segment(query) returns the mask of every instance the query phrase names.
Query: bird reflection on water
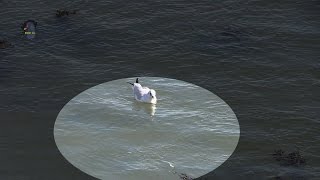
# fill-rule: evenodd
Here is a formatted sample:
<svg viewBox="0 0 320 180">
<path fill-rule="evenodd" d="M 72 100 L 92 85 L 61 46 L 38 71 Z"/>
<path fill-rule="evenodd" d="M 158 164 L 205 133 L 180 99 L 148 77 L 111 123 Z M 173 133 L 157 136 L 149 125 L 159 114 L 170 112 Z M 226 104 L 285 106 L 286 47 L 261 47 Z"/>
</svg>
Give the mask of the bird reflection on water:
<svg viewBox="0 0 320 180">
<path fill-rule="evenodd" d="M 143 103 L 135 101 L 134 101 L 132 105 L 132 110 L 137 111 L 142 111 L 148 115 L 150 115 L 153 121 L 153 118 L 155 114 L 156 110 L 156 106 L 155 104 L 147 103 Z"/>
</svg>

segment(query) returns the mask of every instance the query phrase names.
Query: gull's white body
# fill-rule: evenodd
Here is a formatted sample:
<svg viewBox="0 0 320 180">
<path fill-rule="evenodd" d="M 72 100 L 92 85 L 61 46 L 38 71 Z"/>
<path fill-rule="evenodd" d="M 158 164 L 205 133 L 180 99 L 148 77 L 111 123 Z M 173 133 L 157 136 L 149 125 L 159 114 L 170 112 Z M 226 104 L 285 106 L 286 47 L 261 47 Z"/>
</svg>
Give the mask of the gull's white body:
<svg viewBox="0 0 320 180">
<path fill-rule="evenodd" d="M 137 101 L 148 103 L 155 104 L 157 103 L 156 93 L 155 90 L 151 89 L 150 89 L 147 87 L 142 87 L 141 84 L 137 83 L 134 83 L 132 89 L 133 87 L 133 90 L 134 96 Z"/>
</svg>

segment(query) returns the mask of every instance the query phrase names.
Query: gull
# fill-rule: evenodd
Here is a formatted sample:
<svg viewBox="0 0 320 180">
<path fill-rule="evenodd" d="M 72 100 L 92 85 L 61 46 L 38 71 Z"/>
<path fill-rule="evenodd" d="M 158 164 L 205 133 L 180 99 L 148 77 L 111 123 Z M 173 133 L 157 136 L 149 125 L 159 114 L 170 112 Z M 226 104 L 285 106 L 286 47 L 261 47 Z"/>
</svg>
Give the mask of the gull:
<svg viewBox="0 0 320 180">
<path fill-rule="evenodd" d="M 142 87 L 140 83 L 139 85 L 139 80 L 140 79 L 136 78 L 136 82 L 134 83 L 126 82 L 132 85 L 133 93 L 136 100 L 140 102 L 155 104 L 157 103 L 156 92 L 154 89 L 150 89 L 147 87 Z"/>
</svg>

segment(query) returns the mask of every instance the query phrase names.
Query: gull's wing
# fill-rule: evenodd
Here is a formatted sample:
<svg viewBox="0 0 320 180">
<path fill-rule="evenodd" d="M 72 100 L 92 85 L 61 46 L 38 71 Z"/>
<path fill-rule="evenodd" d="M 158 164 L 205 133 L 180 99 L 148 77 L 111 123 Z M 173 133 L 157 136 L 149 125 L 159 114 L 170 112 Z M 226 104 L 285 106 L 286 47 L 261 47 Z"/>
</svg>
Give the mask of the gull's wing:
<svg viewBox="0 0 320 180">
<path fill-rule="evenodd" d="M 141 85 L 137 83 L 134 83 L 133 89 L 134 95 L 136 99 L 141 100 L 141 99 L 143 95 L 143 91 Z"/>
</svg>

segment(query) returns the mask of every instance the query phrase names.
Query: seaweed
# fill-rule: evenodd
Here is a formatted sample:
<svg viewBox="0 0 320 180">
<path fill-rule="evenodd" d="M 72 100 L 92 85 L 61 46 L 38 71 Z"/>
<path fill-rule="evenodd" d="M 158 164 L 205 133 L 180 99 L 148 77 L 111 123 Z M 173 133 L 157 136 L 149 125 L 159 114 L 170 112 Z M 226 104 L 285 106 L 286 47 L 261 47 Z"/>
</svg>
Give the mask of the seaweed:
<svg viewBox="0 0 320 180">
<path fill-rule="evenodd" d="M 283 157 L 284 153 L 285 152 L 281 149 L 277 149 L 279 150 L 275 150 L 273 154 L 272 154 L 275 160 L 277 161 L 281 161 Z"/>
<path fill-rule="evenodd" d="M 71 15 L 72 14 L 76 14 L 78 10 L 69 11 L 67 10 L 56 10 L 56 16 L 59 17 L 65 16 L 69 16 L 69 13 Z"/>
<path fill-rule="evenodd" d="M 179 173 L 175 171 L 170 171 L 174 173 L 172 174 L 177 174 L 178 175 L 180 179 L 185 180 L 193 180 L 193 178 L 188 175 L 184 173 Z"/>
<path fill-rule="evenodd" d="M 185 180 L 193 180 L 193 178 L 192 178 L 186 174 L 184 173 L 179 173 L 181 174 L 177 174 L 179 175 L 180 179 Z"/>
<path fill-rule="evenodd" d="M 298 150 L 291 152 L 287 153 L 281 149 L 276 149 L 272 155 L 275 160 L 279 162 L 283 165 L 294 166 L 299 166 L 305 164 L 306 164 L 306 160 L 302 155 L 299 150 Z"/>
<path fill-rule="evenodd" d="M 288 155 L 284 157 L 284 159 L 288 166 L 289 165 L 301 165 L 306 163 L 306 162 L 305 158 L 301 155 L 300 151 L 295 151 L 293 152 L 292 152 L 288 154 L 286 154 Z"/>
</svg>

